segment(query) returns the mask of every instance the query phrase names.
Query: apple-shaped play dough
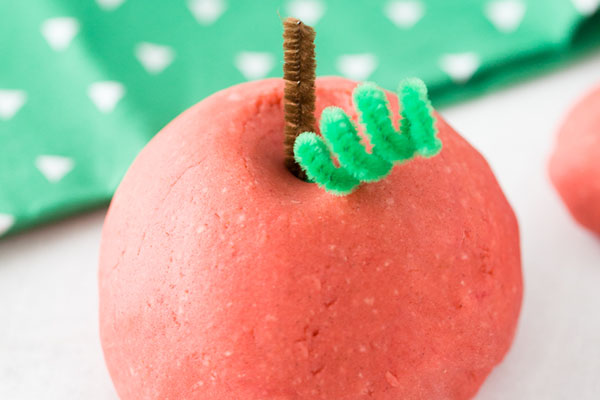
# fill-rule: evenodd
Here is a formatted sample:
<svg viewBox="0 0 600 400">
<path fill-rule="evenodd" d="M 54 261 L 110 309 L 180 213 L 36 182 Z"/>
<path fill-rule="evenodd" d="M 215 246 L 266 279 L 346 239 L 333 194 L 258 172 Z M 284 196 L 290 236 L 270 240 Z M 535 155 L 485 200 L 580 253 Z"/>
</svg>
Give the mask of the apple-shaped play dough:
<svg viewBox="0 0 600 400">
<path fill-rule="evenodd" d="M 598 87 L 578 103 L 571 111 L 560 129 L 554 152 L 551 158 L 549 168 L 552 181 L 574 218 L 582 225 L 600 235 L 600 87 Z"/>
<path fill-rule="evenodd" d="M 116 193 L 104 227 L 100 265 L 100 302 L 101 336 L 108 367 L 121 399 L 279 400 L 314 399 L 467 399 L 473 396 L 490 370 L 499 363 L 511 344 L 519 312 L 522 292 L 518 227 L 515 217 L 485 160 L 438 116 L 439 136 L 444 146 L 441 154 L 430 159 L 416 159 L 395 168 L 385 180 L 364 185 L 346 198 L 329 194 L 316 185 L 299 180 L 285 168 L 283 148 L 283 80 L 275 79 L 239 85 L 219 92 L 186 111 L 157 135 L 137 158 Z M 339 78 L 317 79 L 317 116 L 328 105 L 338 105 L 354 117 L 351 96 L 355 83 Z M 390 96 L 393 113 L 398 114 L 397 98 Z"/>
<path fill-rule="evenodd" d="M 519 236 L 516 219 L 485 159 L 433 112 L 421 81 L 405 80 L 399 90 L 401 114 L 397 97 L 372 85 L 360 85 L 342 78 L 314 79 L 314 72 L 302 68 L 311 57 L 308 46 L 298 52 L 286 49 L 285 79 L 272 79 L 238 85 L 214 94 L 177 117 L 148 144 L 132 165 L 116 193 L 107 216 L 102 237 L 99 278 L 101 339 L 109 371 L 121 399 L 266 400 L 335 400 L 470 399 L 494 366 L 502 360 L 512 342 L 522 299 Z M 311 36 L 301 23 L 287 21 L 299 36 L 286 36 L 286 43 Z M 356 131 L 357 108 L 371 152 Z M 321 136 L 308 132 L 317 115 L 321 117 Z M 390 121 L 402 115 L 399 129 Z M 302 65 L 288 61 L 297 55 Z"/>
</svg>

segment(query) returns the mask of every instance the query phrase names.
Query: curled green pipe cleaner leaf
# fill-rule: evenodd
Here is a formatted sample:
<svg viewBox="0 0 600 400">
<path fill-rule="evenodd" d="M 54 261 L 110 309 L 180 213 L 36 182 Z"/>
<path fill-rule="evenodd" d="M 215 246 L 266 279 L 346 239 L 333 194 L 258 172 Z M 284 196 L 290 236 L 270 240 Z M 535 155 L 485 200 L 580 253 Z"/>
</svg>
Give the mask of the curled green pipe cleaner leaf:
<svg viewBox="0 0 600 400">
<path fill-rule="evenodd" d="M 401 126 L 407 121 L 407 127 L 411 138 L 415 145 L 416 153 L 424 157 L 432 157 L 438 154 L 442 148 L 442 143 L 437 136 L 437 130 L 433 113 L 434 110 L 428 97 L 427 88 L 423 81 L 417 78 L 408 78 L 400 83 L 398 91 L 399 95 L 400 103 L 402 107 L 401 115 L 402 117 Z"/>
<path fill-rule="evenodd" d="M 336 155 L 341 167 L 349 171 L 354 177 L 360 181 L 371 182 L 376 181 L 389 173 L 393 165 L 378 155 L 374 153 L 369 154 L 361 143 L 361 139 L 351 119 L 342 109 L 335 107 L 328 107 L 323 111 L 320 121 L 321 134 L 330 145 L 334 154 Z"/>
<path fill-rule="evenodd" d="M 294 144 L 294 154 L 296 161 L 300 164 L 307 174 L 310 179 L 326 189 L 327 191 L 337 195 L 344 195 L 350 193 L 354 188 L 360 184 L 359 180 L 355 178 L 343 168 L 338 168 L 333 164 L 330 150 L 321 137 L 311 132 L 303 132 L 296 140 Z"/>
<path fill-rule="evenodd" d="M 367 83 L 357 86 L 353 93 L 354 106 L 359 110 L 360 120 L 364 126 L 373 146 L 373 153 L 377 154 L 386 160 L 401 161 L 409 159 L 413 157 L 415 150 L 415 145 L 410 135 L 409 124 L 407 119 L 403 117 L 405 121 L 403 125 L 399 125 L 404 128 L 399 135 L 392 123 L 391 114 L 388 105 L 388 101 L 384 92 L 375 85 L 371 83 Z"/>
<path fill-rule="evenodd" d="M 320 122 L 322 137 L 310 132 L 305 132 L 297 137 L 294 147 L 295 159 L 306 173 L 309 179 L 333 194 L 344 195 L 351 193 L 361 182 L 374 182 L 382 179 L 390 173 L 394 163 L 404 162 L 417 155 L 431 157 L 439 153 L 443 145 L 437 137 L 433 108 L 428 98 L 426 86 L 420 79 L 412 78 L 401 82 L 398 91 L 401 109 L 400 131 L 394 129 L 388 102 L 384 91 L 371 83 L 360 84 L 353 92 L 354 104 L 360 116 L 360 121 L 366 129 L 366 133 L 373 147 L 371 153 L 367 152 L 363 145 L 352 120 L 344 111 L 336 107 L 328 107 L 323 111 Z M 333 161 L 333 153 L 341 166 L 336 167 Z"/>
</svg>

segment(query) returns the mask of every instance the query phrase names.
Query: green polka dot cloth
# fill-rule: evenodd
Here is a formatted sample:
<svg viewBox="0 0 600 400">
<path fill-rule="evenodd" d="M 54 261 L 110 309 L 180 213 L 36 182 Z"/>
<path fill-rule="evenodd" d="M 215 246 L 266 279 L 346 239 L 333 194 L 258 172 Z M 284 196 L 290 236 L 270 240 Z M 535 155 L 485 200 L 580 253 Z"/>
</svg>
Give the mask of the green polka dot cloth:
<svg viewBox="0 0 600 400">
<path fill-rule="evenodd" d="M 599 0 L 183 0 L 39 0 L 34 3 L 27 1 L 0 1 L 0 236 L 107 203 L 132 160 L 150 138 L 180 112 L 214 92 L 243 81 L 282 76 L 282 17 L 294 16 L 317 28 L 318 75 L 340 75 L 360 81 L 371 80 L 392 90 L 403 77 L 418 76 L 428 84 L 434 105 L 457 101 L 515 81 L 577 57 L 600 44 Z"/>
</svg>

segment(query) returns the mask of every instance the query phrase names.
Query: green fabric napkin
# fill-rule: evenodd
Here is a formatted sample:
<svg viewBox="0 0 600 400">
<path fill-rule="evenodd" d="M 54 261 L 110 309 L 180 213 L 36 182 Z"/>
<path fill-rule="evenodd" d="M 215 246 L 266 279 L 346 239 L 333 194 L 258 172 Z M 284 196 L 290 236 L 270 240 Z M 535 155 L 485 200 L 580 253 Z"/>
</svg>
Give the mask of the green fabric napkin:
<svg viewBox="0 0 600 400">
<path fill-rule="evenodd" d="M 371 80 L 392 90 L 404 76 L 419 76 L 428 84 L 435 105 L 461 100 L 538 72 L 570 59 L 600 43 L 600 15 L 596 11 L 600 0 L 288 0 L 42 0 L 36 1 L 0 1 L 0 235 L 107 203 L 134 156 L 155 133 L 180 112 L 214 92 L 246 80 L 282 76 L 282 30 L 280 16 L 297 16 L 317 29 L 318 75 L 342 75 L 358 80 Z"/>
</svg>

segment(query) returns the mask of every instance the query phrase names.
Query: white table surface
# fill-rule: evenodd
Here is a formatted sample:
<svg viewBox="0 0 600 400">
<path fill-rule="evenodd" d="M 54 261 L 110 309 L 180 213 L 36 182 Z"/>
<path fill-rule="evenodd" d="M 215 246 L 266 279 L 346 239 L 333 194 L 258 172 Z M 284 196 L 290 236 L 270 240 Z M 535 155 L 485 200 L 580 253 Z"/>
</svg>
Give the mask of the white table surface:
<svg viewBox="0 0 600 400">
<path fill-rule="evenodd" d="M 558 125 L 570 106 L 594 84 L 600 84 L 600 53 L 567 68 L 472 101 L 441 110 L 447 120 L 487 157 L 518 216 L 521 226 L 525 295 L 518 331 L 513 347 L 503 363 L 495 369 L 480 391 L 477 400 L 565 399 L 590 400 L 600 399 L 600 240 L 577 226 L 567 213 L 548 180 L 546 166 Z M 0 240 L 0 400 L 43 399 L 66 399 L 108 400 L 117 399 L 104 365 L 98 336 L 96 275 L 98 246 L 105 209 Z"/>
</svg>

